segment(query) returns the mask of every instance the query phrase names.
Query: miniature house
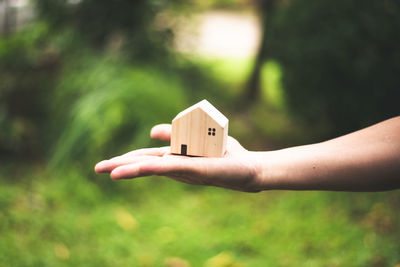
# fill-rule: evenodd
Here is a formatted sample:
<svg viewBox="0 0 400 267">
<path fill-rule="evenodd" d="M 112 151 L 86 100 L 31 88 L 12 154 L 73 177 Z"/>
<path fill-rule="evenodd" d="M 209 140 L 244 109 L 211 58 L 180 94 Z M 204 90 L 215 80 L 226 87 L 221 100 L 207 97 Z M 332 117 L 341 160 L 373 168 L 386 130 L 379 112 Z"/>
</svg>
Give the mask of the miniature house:
<svg viewBox="0 0 400 267">
<path fill-rule="evenodd" d="M 171 147 L 171 153 L 176 154 L 195 156 L 216 157 L 222 157 L 225 153 L 228 134 L 228 119 L 206 100 L 202 100 L 202 101 L 181 112 L 173 119 L 172 124 Z"/>
</svg>

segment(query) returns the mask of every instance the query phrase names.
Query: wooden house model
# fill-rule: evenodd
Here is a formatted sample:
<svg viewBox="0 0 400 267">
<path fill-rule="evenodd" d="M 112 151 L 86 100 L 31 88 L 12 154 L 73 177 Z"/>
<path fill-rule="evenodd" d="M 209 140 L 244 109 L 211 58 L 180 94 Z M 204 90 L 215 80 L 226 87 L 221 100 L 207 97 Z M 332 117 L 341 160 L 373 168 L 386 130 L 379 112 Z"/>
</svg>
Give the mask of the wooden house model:
<svg viewBox="0 0 400 267">
<path fill-rule="evenodd" d="M 206 100 L 202 100 L 202 101 L 192 106 L 181 112 L 173 119 L 172 124 L 171 147 L 171 153 L 192 156 L 217 157 L 222 157 L 225 155 L 228 133 L 228 119 Z"/>
</svg>

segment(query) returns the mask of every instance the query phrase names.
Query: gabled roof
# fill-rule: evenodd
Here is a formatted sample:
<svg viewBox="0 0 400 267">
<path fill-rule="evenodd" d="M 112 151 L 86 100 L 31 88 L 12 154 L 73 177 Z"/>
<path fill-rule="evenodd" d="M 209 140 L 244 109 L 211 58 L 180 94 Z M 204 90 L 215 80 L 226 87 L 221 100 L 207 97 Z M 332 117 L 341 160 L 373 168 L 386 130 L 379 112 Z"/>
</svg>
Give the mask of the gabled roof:
<svg viewBox="0 0 400 267">
<path fill-rule="evenodd" d="M 196 109 L 200 109 L 202 110 L 210 116 L 213 120 L 222 127 L 226 126 L 228 122 L 228 119 L 219 111 L 211 104 L 206 100 L 204 99 L 196 104 L 184 110 L 177 115 L 174 119 L 174 120 L 184 116 L 192 111 Z"/>
</svg>

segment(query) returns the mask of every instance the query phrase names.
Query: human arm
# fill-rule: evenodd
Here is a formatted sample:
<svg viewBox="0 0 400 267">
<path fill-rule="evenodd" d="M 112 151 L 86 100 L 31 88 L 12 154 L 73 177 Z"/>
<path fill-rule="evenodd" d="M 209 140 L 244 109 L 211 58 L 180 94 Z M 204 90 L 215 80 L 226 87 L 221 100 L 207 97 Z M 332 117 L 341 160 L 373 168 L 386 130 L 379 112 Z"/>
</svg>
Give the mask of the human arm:
<svg viewBox="0 0 400 267">
<path fill-rule="evenodd" d="M 258 152 L 263 159 L 260 177 L 266 180 L 274 179 L 265 183 L 276 189 L 312 190 L 365 191 L 375 191 L 388 190 L 400 188 L 400 117 L 396 117 L 338 138 L 315 144 L 296 147 L 270 152 Z"/>
<path fill-rule="evenodd" d="M 264 190 L 277 189 L 302 190 L 374 191 L 388 190 L 400 188 L 400 117 L 396 117 L 350 134 L 327 141 L 319 143 L 273 151 L 261 152 L 246 151 L 235 139 L 228 137 L 227 152 L 223 158 L 207 158 L 178 156 L 169 154 L 169 147 L 136 150 L 115 158 L 98 163 L 95 168 L 96 172 L 110 172 L 111 179 L 132 178 L 151 175 L 160 175 L 170 177 L 179 181 L 194 184 L 219 186 L 242 191 L 256 192 Z M 151 134 L 152 138 L 169 141 L 171 132 L 170 125 L 158 125 L 153 128 Z"/>
</svg>

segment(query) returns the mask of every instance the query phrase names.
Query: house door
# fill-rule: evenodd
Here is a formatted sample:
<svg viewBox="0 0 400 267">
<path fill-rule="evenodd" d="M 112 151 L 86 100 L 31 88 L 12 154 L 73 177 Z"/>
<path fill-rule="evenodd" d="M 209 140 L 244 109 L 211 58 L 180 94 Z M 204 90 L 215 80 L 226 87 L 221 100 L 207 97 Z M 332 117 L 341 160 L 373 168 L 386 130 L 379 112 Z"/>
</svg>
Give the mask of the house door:
<svg viewBox="0 0 400 267">
<path fill-rule="evenodd" d="M 181 155 L 187 155 L 187 145 L 186 144 L 182 144 L 181 147 Z"/>
</svg>

